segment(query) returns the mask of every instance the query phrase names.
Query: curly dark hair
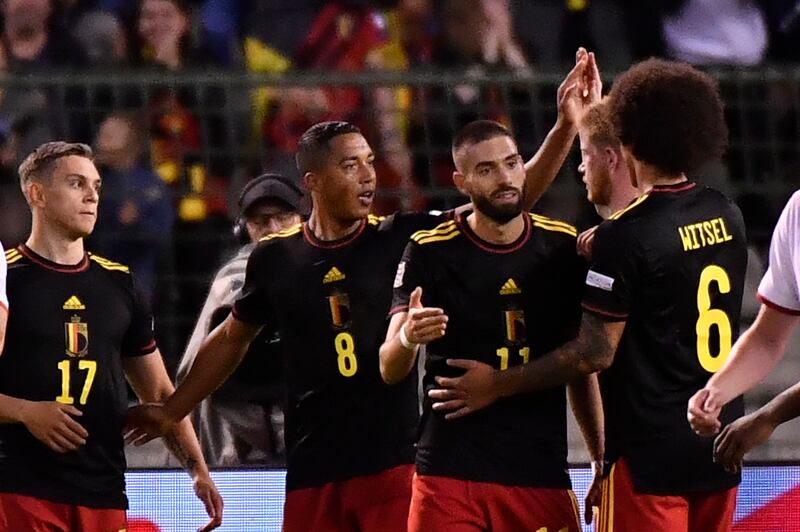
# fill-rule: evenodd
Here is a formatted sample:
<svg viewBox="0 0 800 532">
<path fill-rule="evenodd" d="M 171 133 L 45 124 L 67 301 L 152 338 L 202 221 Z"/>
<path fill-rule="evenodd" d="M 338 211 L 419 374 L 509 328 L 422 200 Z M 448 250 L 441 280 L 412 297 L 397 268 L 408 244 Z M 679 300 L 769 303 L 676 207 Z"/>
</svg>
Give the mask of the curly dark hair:
<svg viewBox="0 0 800 532">
<path fill-rule="evenodd" d="M 719 159 L 727 148 L 728 130 L 724 119 L 723 106 L 716 81 L 708 75 L 687 64 L 657 59 L 650 59 L 634 66 L 615 80 L 608 99 L 608 105 L 614 130 L 620 141 L 639 160 L 652 165 L 667 174 L 674 175 L 695 170 L 707 161 Z"/>
</svg>

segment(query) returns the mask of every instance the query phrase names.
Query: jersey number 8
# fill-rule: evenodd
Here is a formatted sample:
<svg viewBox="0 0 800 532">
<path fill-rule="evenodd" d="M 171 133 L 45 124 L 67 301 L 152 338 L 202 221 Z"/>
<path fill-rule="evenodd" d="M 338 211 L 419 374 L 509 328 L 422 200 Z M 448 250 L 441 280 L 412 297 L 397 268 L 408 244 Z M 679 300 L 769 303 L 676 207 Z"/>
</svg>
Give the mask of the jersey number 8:
<svg viewBox="0 0 800 532">
<path fill-rule="evenodd" d="M 724 269 L 716 265 L 708 265 L 701 273 L 697 296 L 697 304 L 699 315 L 696 325 L 697 343 L 697 353 L 700 364 L 706 371 L 713 373 L 721 369 L 727 358 L 732 346 L 732 330 L 729 317 L 722 309 L 711 309 L 710 284 L 716 281 L 720 294 L 729 293 L 731 288 L 729 277 Z M 715 356 L 711 354 L 709 340 L 711 327 L 716 325 L 719 336 L 719 353 Z"/>
<path fill-rule="evenodd" d="M 354 340 L 351 334 L 346 332 L 342 332 L 337 335 L 334 341 L 337 354 L 337 359 L 339 371 L 344 377 L 352 377 L 357 371 L 357 359 L 355 353 L 355 345 Z"/>
</svg>

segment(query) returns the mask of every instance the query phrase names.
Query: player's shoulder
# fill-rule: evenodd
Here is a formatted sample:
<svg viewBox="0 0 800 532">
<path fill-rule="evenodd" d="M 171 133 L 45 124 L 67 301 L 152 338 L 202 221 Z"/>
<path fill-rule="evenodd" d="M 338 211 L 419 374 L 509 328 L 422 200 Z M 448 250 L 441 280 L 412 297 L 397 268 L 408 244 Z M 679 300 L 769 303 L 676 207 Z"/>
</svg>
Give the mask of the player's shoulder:
<svg viewBox="0 0 800 532">
<path fill-rule="evenodd" d="M 553 238 L 562 239 L 568 239 L 574 241 L 577 237 L 577 230 L 575 226 L 564 221 L 553 218 L 536 213 L 530 212 L 528 215 L 532 223 L 533 227 L 543 230 L 543 234 Z"/>
<path fill-rule="evenodd" d="M 96 254 L 92 252 L 88 252 L 89 261 L 101 269 L 113 272 L 119 272 L 130 275 L 130 268 L 126 265 Z"/>
<path fill-rule="evenodd" d="M 386 233 L 397 235 L 405 240 L 418 231 L 432 229 L 443 222 L 452 218 L 451 211 L 399 211 L 387 216 L 380 216 L 370 215 L 368 218 L 368 224 L 374 227 L 382 233 Z"/>
<path fill-rule="evenodd" d="M 418 230 L 411 235 L 410 240 L 421 246 L 427 246 L 435 244 L 440 244 L 452 240 L 460 235 L 461 231 L 456 220 L 452 219 L 443 222 L 430 229 Z"/>
<path fill-rule="evenodd" d="M 275 233 L 269 234 L 259 239 L 259 247 L 263 247 L 264 243 L 283 243 L 297 238 L 298 237 L 302 237 L 303 225 L 301 222 L 288 228 Z"/>
<path fill-rule="evenodd" d="M 650 193 L 645 193 L 634 199 L 626 206 L 610 215 L 607 220 L 612 222 L 624 220 L 625 222 L 634 220 L 645 213 L 647 208 L 652 204 L 651 195 Z"/>
<path fill-rule="evenodd" d="M 4 254 L 6 262 L 10 270 L 15 265 L 19 265 L 23 264 L 26 260 L 26 258 L 20 251 L 17 247 L 10 248 L 5 250 Z"/>
</svg>

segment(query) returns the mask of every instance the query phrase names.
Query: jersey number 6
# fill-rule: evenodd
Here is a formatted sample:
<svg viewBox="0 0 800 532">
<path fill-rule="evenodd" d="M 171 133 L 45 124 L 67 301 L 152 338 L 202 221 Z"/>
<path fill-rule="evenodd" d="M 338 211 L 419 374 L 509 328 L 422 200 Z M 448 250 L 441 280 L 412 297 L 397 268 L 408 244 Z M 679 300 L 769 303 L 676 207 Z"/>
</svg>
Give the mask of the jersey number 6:
<svg viewBox="0 0 800 532">
<path fill-rule="evenodd" d="M 699 313 L 699 317 L 696 323 L 697 345 L 697 353 L 700 364 L 706 371 L 713 373 L 721 369 L 727 358 L 732 346 L 732 331 L 729 317 L 722 309 L 711 309 L 710 286 L 712 282 L 716 283 L 721 294 L 729 293 L 731 288 L 729 277 L 724 269 L 716 265 L 708 265 L 701 273 L 697 296 L 697 305 Z M 710 330 L 716 324 L 719 336 L 719 353 L 715 356 L 711 354 L 709 344 Z"/>
</svg>

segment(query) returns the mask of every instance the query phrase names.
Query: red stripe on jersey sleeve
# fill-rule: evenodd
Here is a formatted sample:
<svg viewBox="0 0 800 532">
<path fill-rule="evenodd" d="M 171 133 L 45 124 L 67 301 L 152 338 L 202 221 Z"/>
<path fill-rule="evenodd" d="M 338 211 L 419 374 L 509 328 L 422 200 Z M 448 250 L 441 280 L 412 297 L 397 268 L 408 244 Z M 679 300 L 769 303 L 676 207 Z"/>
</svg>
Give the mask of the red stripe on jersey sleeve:
<svg viewBox="0 0 800 532">
<path fill-rule="evenodd" d="M 800 310 L 789 309 L 785 307 L 779 305 L 769 300 L 764 296 L 760 293 L 757 293 L 757 297 L 764 305 L 782 313 L 795 316 L 800 316 Z"/>
<path fill-rule="evenodd" d="M 156 342 L 153 338 L 153 340 L 143 347 L 138 349 L 134 353 L 135 356 L 147 355 L 155 351 L 157 346 Z"/>
<path fill-rule="evenodd" d="M 624 320 L 628 318 L 628 313 L 619 313 L 610 311 L 595 307 L 584 302 L 583 301 L 582 306 L 584 309 L 589 311 L 604 318 L 612 320 Z"/>
</svg>

